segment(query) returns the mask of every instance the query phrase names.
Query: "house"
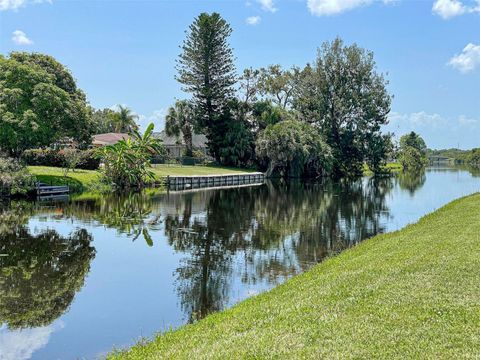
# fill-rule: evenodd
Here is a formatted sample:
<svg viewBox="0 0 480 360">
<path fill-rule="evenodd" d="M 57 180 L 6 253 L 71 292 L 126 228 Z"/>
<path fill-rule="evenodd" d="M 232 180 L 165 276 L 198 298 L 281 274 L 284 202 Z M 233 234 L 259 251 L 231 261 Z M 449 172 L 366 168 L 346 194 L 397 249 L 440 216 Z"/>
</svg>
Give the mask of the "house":
<svg viewBox="0 0 480 360">
<path fill-rule="evenodd" d="M 123 133 L 107 133 L 103 134 L 98 134 L 93 136 L 92 143 L 93 147 L 99 147 L 109 145 L 113 145 L 115 144 L 121 140 L 126 140 L 130 138 L 131 137 L 127 134 Z"/>
<path fill-rule="evenodd" d="M 153 133 L 154 137 L 161 140 L 168 154 L 169 155 L 174 158 L 179 158 L 183 156 L 186 148 L 184 140 L 182 135 L 178 136 L 168 136 L 165 131 Z M 201 134 L 194 134 L 192 140 L 194 150 L 199 150 L 206 154 L 207 154 L 207 139 L 205 135 Z"/>
</svg>

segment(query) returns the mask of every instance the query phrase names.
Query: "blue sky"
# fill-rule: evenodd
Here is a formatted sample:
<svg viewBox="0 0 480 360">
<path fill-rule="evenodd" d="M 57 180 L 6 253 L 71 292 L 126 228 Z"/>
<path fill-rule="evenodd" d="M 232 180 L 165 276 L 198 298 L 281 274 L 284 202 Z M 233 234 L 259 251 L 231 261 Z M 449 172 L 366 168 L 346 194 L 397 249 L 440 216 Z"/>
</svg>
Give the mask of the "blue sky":
<svg viewBox="0 0 480 360">
<path fill-rule="evenodd" d="M 268 0 L 176 1 L 56 0 L 0 0 L 0 54 L 21 50 L 51 54 L 70 69 L 94 107 L 110 107 L 116 104 L 126 104 L 141 116 L 142 126 L 153 119 L 157 129 L 162 127 L 165 110 L 178 98 L 187 98 L 174 78 L 175 62 L 188 26 L 199 13 L 217 11 L 230 23 L 234 31 L 230 41 L 235 53 L 238 72 L 249 66 L 258 67 L 278 63 L 286 67 L 303 65 L 314 60 L 318 46 L 340 35 L 348 45 L 353 42 L 374 52 L 379 71 L 388 73 L 389 89 L 394 96 L 390 124 L 386 129 L 401 134 L 414 129 L 423 135 L 430 147 L 480 147 L 480 0 L 426 0 L 420 1 L 398 0 Z"/>
</svg>

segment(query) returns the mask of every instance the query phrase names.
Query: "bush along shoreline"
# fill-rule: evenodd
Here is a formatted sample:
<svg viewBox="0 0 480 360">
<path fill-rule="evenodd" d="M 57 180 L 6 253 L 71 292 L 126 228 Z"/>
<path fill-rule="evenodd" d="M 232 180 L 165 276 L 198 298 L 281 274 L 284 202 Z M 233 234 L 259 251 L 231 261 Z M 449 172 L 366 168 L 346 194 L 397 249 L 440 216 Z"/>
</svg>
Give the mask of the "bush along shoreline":
<svg viewBox="0 0 480 360">
<path fill-rule="evenodd" d="M 415 223 L 395 232 L 376 236 L 315 266 L 310 270 L 265 293 L 248 299 L 225 311 L 213 314 L 198 322 L 160 335 L 150 341 L 143 341 L 129 350 L 109 353 L 107 359 L 157 359 L 162 358 L 189 359 L 193 358 L 212 359 L 265 358 L 311 359 L 326 358 L 390 358 L 394 359 L 413 358 L 475 358 L 480 352 L 479 331 L 480 317 L 480 271 L 480 193 L 456 200 Z"/>
</svg>

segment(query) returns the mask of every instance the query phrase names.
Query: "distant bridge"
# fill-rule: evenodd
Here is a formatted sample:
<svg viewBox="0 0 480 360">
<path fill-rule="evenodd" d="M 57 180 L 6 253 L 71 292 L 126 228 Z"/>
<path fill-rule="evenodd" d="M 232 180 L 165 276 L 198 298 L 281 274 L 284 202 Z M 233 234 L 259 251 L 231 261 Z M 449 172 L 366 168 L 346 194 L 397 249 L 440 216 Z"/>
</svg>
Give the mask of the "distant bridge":
<svg viewBox="0 0 480 360">
<path fill-rule="evenodd" d="M 450 158 L 442 156 L 429 156 L 428 159 L 430 164 L 453 164 L 455 161 L 455 159 Z"/>
</svg>

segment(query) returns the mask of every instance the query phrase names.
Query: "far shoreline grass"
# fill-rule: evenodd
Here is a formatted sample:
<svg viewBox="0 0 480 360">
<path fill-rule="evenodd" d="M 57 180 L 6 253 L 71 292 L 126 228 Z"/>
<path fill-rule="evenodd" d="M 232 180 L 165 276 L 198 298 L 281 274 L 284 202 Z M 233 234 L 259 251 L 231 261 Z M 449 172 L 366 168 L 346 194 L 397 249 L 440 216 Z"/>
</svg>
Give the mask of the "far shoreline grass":
<svg viewBox="0 0 480 360">
<path fill-rule="evenodd" d="M 195 324 L 186 326 L 160 335 L 150 342 L 138 344 L 129 350 L 110 354 L 108 359 L 244 359 L 283 358 L 287 359 L 350 358 L 433 358 L 437 359 L 476 358 L 480 352 L 480 238 L 480 194 L 475 194 L 455 201 L 399 231 L 374 237 L 314 267 L 305 273 L 297 276 L 270 291 L 248 299 L 225 311 L 211 315 Z"/>
<path fill-rule="evenodd" d="M 386 164 L 384 168 L 386 173 L 394 174 L 399 172 L 403 170 L 403 166 L 400 163 L 396 162 L 390 162 Z M 363 175 L 366 176 L 371 176 L 375 174 L 370 170 L 370 169 L 367 164 L 364 164 L 363 169 Z"/>
<path fill-rule="evenodd" d="M 192 165 L 173 165 L 161 164 L 159 165 L 153 165 L 151 170 L 153 171 L 158 178 L 169 176 L 182 176 L 221 175 L 247 173 L 251 172 L 255 172 L 257 170 L 239 168 L 227 167 L 220 166 L 200 165 L 190 166 Z"/>
<path fill-rule="evenodd" d="M 51 185 L 70 185 L 72 192 L 93 191 L 101 187 L 99 184 L 101 176 L 99 170 L 84 170 L 80 169 L 70 170 L 65 178 L 62 168 L 58 167 L 40 166 L 28 166 L 28 170 L 36 177 L 38 181 Z M 151 169 L 155 175 L 157 182 L 168 176 L 180 176 L 236 174 L 253 172 L 256 170 L 216 166 L 188 165 L 153 165 Z"/>
</svg>

